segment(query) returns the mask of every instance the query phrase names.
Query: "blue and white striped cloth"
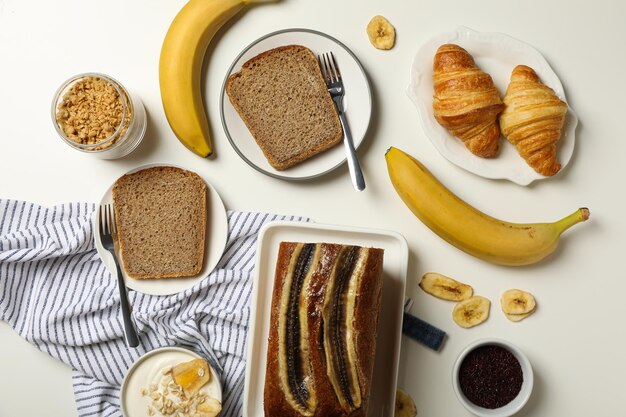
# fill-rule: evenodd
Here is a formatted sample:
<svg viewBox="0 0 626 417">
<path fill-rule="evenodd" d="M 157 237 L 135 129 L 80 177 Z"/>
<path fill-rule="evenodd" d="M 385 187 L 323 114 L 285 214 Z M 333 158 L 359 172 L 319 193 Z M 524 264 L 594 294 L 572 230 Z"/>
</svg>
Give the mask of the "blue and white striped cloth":
<svg viewBox="0 0 626 417">
<path fill-rule="evenodd" d="M 137 349 L 128 348 L 125 343 L 117 285 L 94 249 L 92 223 L 95 205 L 85 203 L 70 203 L 48 208 L 25 202 L 0 199 L 0 319 L 7 322 L 16 332 L 41 350 L 71 366 L 73 370 L 73 384 L 78 414 L 82 417 L 96 416 L 100 417 L 121 416 L 118 397 L 119 388 L 126 371 L 139 356 L 146 352 L 162 346 L 181 346 L 189 348 L 206 357 L 220 374 L 224 391 L 223 416 L 241 416 L 244 379 L 246 334 L 250 311 L 251 282 L 258 231 L 264 224 L 274 220 L 307 221 L 301 217 L 242 212 L 228 212 L 229 235 L 224 255 L 213 272 L 193 288 L 172 296 L 152 296 L 130 291 L 129 296 L 141 344 Z"/>
</svg>

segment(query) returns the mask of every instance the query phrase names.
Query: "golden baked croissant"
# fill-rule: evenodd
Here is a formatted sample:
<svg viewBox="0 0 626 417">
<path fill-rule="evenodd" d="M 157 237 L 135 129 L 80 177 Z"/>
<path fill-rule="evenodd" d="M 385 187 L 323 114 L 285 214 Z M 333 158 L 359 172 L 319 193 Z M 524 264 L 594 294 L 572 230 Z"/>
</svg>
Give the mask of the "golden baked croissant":
<svg viewBox="0 0 626 417">
<path fill-rule="evenodd" d="M 553 90 L 542 83 L 533 69 L 522 64 L 513 69 L 509 85 L 504 98 L 505 109 L 500 116 L 500 124 L 502 132 L 512 144 L 516 146 L 519 153 L 534 170 L 545 176 L 555 175 L 561 168 L 556 156 L 557 142 L 560 138 L 567 110 L 567 104 L 556 96 Z"/>
<path fill-rule="evenodd" d="M 492 157 L 497 154 L 499 146 L 500 130 L 497 121 L 497 117 L 504 107 L 497 90 L 490 75 L 484 72 L 477 67 L 472 56 L 464 49 L 454 44 L 446 44 L 439 47 L 434 57 L 433 74 L 434 88 L 433 107 L 435 119 L 453 135 L 462 140 L 467 148 L 474 154 L 481 157 Z"/>
</svg>

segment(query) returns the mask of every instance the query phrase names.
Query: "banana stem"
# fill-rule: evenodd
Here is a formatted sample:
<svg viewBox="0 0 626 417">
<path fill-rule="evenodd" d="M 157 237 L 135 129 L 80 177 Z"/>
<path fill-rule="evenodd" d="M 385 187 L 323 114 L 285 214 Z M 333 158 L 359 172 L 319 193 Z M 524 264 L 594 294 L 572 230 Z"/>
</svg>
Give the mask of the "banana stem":
<svg viewBox="0 0 626 417">
<path fill-rule="evenodd" d="M 562 233 L 574 225 L 589 219 L 590 213 L 588 208 L 581 208 L 562 219 L 554 223 L 560 235 Z"/>
</svg>

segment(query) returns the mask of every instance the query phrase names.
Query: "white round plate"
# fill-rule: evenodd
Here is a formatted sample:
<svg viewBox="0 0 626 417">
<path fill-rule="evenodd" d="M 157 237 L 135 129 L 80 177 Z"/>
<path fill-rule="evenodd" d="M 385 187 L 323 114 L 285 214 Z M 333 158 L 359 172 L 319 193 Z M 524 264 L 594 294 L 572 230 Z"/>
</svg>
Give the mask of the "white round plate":
<svg viewBox="0 0 626 417">
<path fill-rule="evenodd" d="M 125 376 L 120 389 L 120 405 L 123 416 L 128 417 L 146 417 L 147 406 L 153 402 L 149 396 L 142 396 L 141 391 L 148 388 L 150 384 L 157 384 L 162 375 L 161 370 L 171 366 L 202 357 L 191 350 L 179 347 L 163 347 L 148 352 L 141 356 L 131 367 Z M 210 396 L 222 402 L 222 393 L 221 384 L 215 371 L 209 362 L 209 368 L 211 372 L 211 380 L 200 390 Z"/>
<path fill-rule="evenodd" d="M 231 74 L 238 72 L 246 61 L 263 52 L 281 46 L 296 44 L 308 47 L 316 56 L 326 52 L 333 52 L 340 69 L 346 92 L 344 99 L 345 112 L 353 137 L 355 148 L 362 142 L 369 126 L 372 102 L 369 83 L 363 68 L 357 58 L 346 46 L 336 39 L 323 33 L 306 29 L 287 29 L 265 35 L 248 46 L 237 56 L 227 72 L 222 89 L 220 101 L 220 108 L 223 127 L 230 142 L 235 150 L 247 163 L 258 171 L 273 177 L 288 180 L 305 180 L 317 177 L 329 172 L 341 165 L 346 159 L 345 149 L 341 144 L 283 171 L 278 171 L 270 165 L 239 115 L 232 105 L 225 91 L 226 81 Z"/>
<path fill-rule="evenodd" d="M 532 46 L 506 35 L 498 33 L 480 33 L 465 27 L 459 27 L 454 31 L 436 36 L 423 45 L 418 52 L 413 63 L 408 94 L 418 109 L 422 127 L 426 135 L 441 154 L 451 162 L 477 175 L 492 179 L 506 179 L 521 185 L 528 185 L 536 180 L 548 178 L 536 173 L 517 152 L 514 146 L 502 137 L 500 151 L 497 157 L 488 159 L 478 157 L 469 152 L 460 140 L 452 135 L 435 120 L 432 105 L 433 95 L 433 60 L 438 47 L 446 43 L 454 43 L 466 49 L 473 57 L 477 65 L 484 71 L 490 74 L 501 95 L 506 91 L 513 68 L 521 64 L 529 66 L 535 70 L 544 84 L 552 88 L 561 99 L 567 102 L 561 82 L 543 56 Z M 575 141 L 575 131 L 578 120 L 573 108 L 569 107 L 562 135 L 558 145 L 557 155 L 563 169 L 568 163 L 573 153 Z"/>
<path fill-rule="evenodd" d="M 205 242 L 205 251 L 203 267 L 199 274 L 191 277 L 159 279 L 135 279 L 127 276 L 122 265 L 122 273 L 126 286 L 138 292 L 155 295 L 166 295 L 178 293 L 192 287 L 206 277 L 214 268 L 222 256 L 228 236 L 228 220 L 224 205 L 219 195 L 212 185 L 200 174 L 207 186 L 207 226 Z M 108 251 L 103 248 L 98 233 L 98 209 L 94 216 L 94 241 L 97 252 L 110 271 L 115 271 L 114 260 Z M 106 190 L 99 205 L 112 204 L 111 191 L 113 184 Z M 126 174 L 157 166 L 175 166 L 170 164 L 149 164 L 130 170 Z M 116 253 L 120 260 L 119 251 L 116 244 Z"/>
</svg>

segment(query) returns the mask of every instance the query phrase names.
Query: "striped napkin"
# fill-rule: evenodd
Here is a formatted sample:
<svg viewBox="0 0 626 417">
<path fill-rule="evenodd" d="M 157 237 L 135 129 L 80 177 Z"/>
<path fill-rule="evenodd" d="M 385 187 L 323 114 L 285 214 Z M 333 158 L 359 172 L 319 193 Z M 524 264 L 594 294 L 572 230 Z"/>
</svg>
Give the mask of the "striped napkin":
<svg viewBox="0 0 626 417">
<path fill-rule="evenodd" d="M 135 349 L 126 347 L 116 279 L 112 277 L 94 249 L 92 223 L 95 205 L 85 203 L 70 203 L 48 208 L 20 201 L 0 199 L 0 319 L 7 322 L 16 332 L 41 350 L 71 366 L 73 370 L 73 386 L 79 416 L 121 417 L 118 398 L 120 385 L 127 370 L 137 358 L 146 352 L 162 346 L 184 346 L 206 357 L 219 374 L 223 385 L 223 416 L 242 416 L 242 397 L 244 382 L 246 331 L 250 312 L 251 282 L 258 231 L 266 223 L 276 220 L 308 221 L 303 217 L 232 211 L 228 213 L 229 235 L 224 255 L 213 272 L 194 287 L 176 295 L 166 296 L 152 296 L 130 291 L 129 297 L 141 344 Z"/>
</svg>

